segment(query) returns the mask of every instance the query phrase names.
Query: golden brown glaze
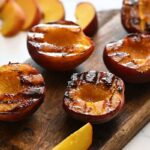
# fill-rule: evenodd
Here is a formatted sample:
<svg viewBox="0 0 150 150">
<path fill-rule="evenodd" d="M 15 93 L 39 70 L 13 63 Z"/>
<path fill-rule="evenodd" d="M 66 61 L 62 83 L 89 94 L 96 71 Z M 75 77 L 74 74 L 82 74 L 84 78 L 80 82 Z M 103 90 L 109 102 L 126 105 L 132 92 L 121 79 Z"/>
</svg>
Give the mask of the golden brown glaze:
<svg viewBox="0 0 150 150">
<path fill-rule="evenodd" d="M 32 28 L 30 32 L 28 34 L 28 38 L 27 43 L 29 52 L 33 59 L 42 66 L 48 69 L 59 70 L 67 70 L 75 68 L 75 67 L 81 63 L 86 59 L 87 59 L 94 49 L 94 47 L 93 43 L 89 38 L 85 36 L 80 27 L 72 22 L 62 21 L 58 21 L 60 22 L 45 24 L 40 24 Z"/>
<path fill-rule="evenodd" d="M 150 1 L 148 0 L 124 0 L 123 3 L 122 12 L 121 10 L 122 14 L 121 12 L 122 19 L 122 22 L 125 28 L 128 32 L 150 32 Z"/>
<path fill-rule="evenodd" d="M 124 85 L 121 79 L 117 78 L 117 77 L 110 73 L 91 71 L 79 74 L 75 74 L 72 76 L 72 80 L 68 82 L 68 87 L 64 97 L 64 107 L 67 112 L 74 117 L 81 120 L 95 123 L 104 122 L 109 120 L 113 118 L 121 109 L 123 105 L 124 101 Z"/>
<path fill-rule="evenodd" d="M 28 64 L 9 64 L 0 67 L 0 120 L 3 121 L 16 121 L 21 120 L 28 116 L 38 108 L 42 102 L 43 101 L 45 88 L 44 84 L 44 80 L 41 74 L 34 68 Z"/>
</svg>

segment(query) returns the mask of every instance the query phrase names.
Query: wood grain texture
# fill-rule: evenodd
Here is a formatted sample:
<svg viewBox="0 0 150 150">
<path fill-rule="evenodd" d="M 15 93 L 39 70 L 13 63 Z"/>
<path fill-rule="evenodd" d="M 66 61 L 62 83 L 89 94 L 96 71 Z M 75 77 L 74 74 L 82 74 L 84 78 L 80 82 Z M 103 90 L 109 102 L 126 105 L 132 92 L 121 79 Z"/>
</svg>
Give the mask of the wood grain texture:
<svg viewBox="0 0 150 150">
<path fill-rule="evenodd" d="M 46 71 L 42 69 L 34 63 L 31 59 L 26 61 L 30 63 L 36 67 L 40 69 L 44 76 L 46 81 L 47 92 L 46 96 L 45 101 L 37 112 L 30 118 L 24 121 L 16 123 L 0 123 L 0 150 L 49 150 L 67 136 L 85 124 L 70 118 L 64 111 L 62 107 L 62 101 L 67 82 L 70 78 L 73 72 L 80 72 L 90 70 L 106 71 L 107 70 L 103 62 L 102 57 L 103 49 L 105 44 L 111 41 L 117 40 L 123 37 L 126 33 L 122 26 L 120 22 L 120 13 L 116 10 L 111 10 L 113 11 L 101 12 L 98 14 L 99 18 L 99 29 L 97 33 L 93 38 L 96 43 L 96 47 L 95 51 L 90 58 L 76 69 L 72 71 L 64 73 L 58 73 L 54 72 Z M 109 122 L 104 124 L 98 125 L 93 125 L 94 131 L 93 143 L 90 150 L 119 150 L 141 129 L 150 119 L 150 84 L 136 85 L 126 84 L 126 103 L 124 108 L 122 112 L 116 118 Z"/>
</svg>

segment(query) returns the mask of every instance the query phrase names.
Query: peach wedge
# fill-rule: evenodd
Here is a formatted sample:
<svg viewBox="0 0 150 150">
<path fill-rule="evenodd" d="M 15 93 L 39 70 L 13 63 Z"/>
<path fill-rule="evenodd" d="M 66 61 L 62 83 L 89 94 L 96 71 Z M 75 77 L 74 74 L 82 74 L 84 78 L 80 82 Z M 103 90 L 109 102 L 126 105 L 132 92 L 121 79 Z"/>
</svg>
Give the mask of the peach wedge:
<svg viewBox="0 0 150 150">
<path fill-rule="evenodd" d="M 16 0 L 17 4 L 21 7 L 24 12 L 25 12 L 26 18 L 25 22 L 23 26 L 23 30 L 26 30 L 39 23 L 42 17 L 42 14 L 36 0 L 29 0 L 27 3 L 27 0 Z"/>
<path fill-rule="evenodd" d="M 39 6 L 40 6 L 44 16 L 44 19 L 43 19 L 45 23 L 58 21 L 60 20 L 64 20 L 65 16 L 65 11 L 62 3 L 58 0 L 37 0 L 39 4 Z"/>
<path fill-rule="evenodd" d="M 24 12 L 16 2 L 15 0 L 8 0 L 2 9 L 0 9 L 0 18 L 2 21 L 3 22 L 1 27 L 0 29 L 0 33 L 1 31 L 2 35 L 7 36 L 12 36 L 18 33 L 22 28 L 25 21 L 25 16 Z"/>
<path fill-rule="evenodd" d="M 8 0 L 1 0 L 0 3 L 0 9 L 4 6 L 7 1 Z"/>
<path fill-rule="evenodd" d="M 92 133 L 93 135 L 92 127 L 90 123 L 88 123 L 81 128 L 69 136 L 55 147 L 51 150 L 87 150 L 90 146 L 92 143 Z"/>
<path fill-rule="evenodd" d="M 83 3 L 79 3 L 76 8 L 75 15 L 75 16 L 77 20 L 77 24 L 79 24 L 83 30 L 86 35 L 91 36 L 97 31 L 98 25 L 97 16 L 96 11 L 94 7 L 91 3 L 87 2 L 81 2 Z"/>
</svg>

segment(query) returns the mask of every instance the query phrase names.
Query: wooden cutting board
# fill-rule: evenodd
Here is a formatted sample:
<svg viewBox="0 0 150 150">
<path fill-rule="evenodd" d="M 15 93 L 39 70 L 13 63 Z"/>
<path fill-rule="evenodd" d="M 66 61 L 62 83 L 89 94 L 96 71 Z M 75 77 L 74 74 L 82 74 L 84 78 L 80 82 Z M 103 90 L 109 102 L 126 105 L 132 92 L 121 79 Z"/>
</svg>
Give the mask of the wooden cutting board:
<svg viewBox="0 0 150 150">
<path fill-rule="evenodd" d="M 50 150 L 58 143 L 71 133 L 80 128 L 80 127 L 85 124 L 70 118 L 64 111 L 62 107 L 62 101 L 67 82 L 70 78 L 73 72 L 80 72 L 90 70 L 106 71 L 102 58 L 103 49 L 105 44 L 111 41 L 117 40 L 123 37 L 126 33 L 122 26 L 120 22 L 120 15 L 119 10 L 111 10 L 113 11 L 98 12 L 99 24 L 99 29 L 97 33 L 94 37 L 94 41 L 96 42 L 96 47 L 95 51 L 90 58 L 75 70 L 70 72 L 58 73 L 54 72 L 46 71 L 40 68 L 45 78 L 46 82 L 47 92 L 45 101 L 37 112 L 30 118 L 24 121 L 16 123 L 0 123 L 0 150 Z M 126 84 L 126 103 L 122 113 L 120 113 L 118 117 L 107 123 L 99 125 L 93 125 L 94 131 L 93 143 L 90 150 L 118 150 L 122 148 L 150 119 L 150 84 L 134 85 Z M 31 59 L 26 61 L 31 63 L 35 66 L 39 68 Z"/>
</svg>

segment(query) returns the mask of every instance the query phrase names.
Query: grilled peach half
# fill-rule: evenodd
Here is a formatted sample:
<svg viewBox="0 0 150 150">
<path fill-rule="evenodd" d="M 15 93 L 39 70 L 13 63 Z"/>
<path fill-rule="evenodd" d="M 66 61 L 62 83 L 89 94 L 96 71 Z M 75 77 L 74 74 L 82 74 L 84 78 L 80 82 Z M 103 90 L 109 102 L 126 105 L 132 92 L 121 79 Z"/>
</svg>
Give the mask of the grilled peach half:
<svg viewBox="0 0 150 150">
<path fill-rule="evenodd" d="M 58 22 L 51 23 L 45 24 L 40 24 L 33 27 L 28 34 L 27 40 L 27 44 L 28 50 L 31 56 L 38 64 L 47 69 L 55 70 L 58 71 L 62 71 L 74 69 L 76 67 L 84 61 L 90 56 L 94 49 L 94 44 L 92 40 L 84 34 L 80 27 L 76 24 L 72 22 L 68 21 L 60 21 Z"/>
<path fill-rule="evenodd" d="M 116 42 L 111 43 L 107 44 L 105 48 L 103 58 L 104 56 L 104 61 L 108 69 L 112 72 L 120 77 L 127 82 L 134 83 L 142 83 L 149 82 L 150 80 L 150 35 L 146 34 L 130 34 L 123 38 L 123 39 Z"/>
<path fill-rule="evenodd" d="M 29 116 L 40 106 L 43 101 L 44 97 L 45 86 L 44 85 L 44 80 L 41 74 L 34 68 L 28 64 L 7 64 L 9 65 L 4 65 L 0 67 L 0 121 L 9 121 L 7 122 L 13 121 L 17 121 L 22 120 Z"/>
<path fill-rule="evenodd" d="M 125 28 L 128 32 L 150 32 L 150 21 L 149 23 L 150 17 L 150 1 L 148 0 L 124 0 L 123 2 L 123 6 L 121 11 L 121 15 L 122 23 Z"/>
<path fill-rule="evenodd" d="M 82 121 L 94 123 L 101 123 L 106 122 L 112 119 L 122 110 L 124 103 L 124 89 L 125 89 L 123 81 L 119 78 L 110 73 L 106 72 L 102 72 L 90 71 L 88 72 L 72 74 L 74 75 L 71 77 L 71 81 L 68 82 L 68 86 L 64 96 L 63 102 L 63 106 L 67 113 L 73 117 L 74 118 Z"/>
</svg>

